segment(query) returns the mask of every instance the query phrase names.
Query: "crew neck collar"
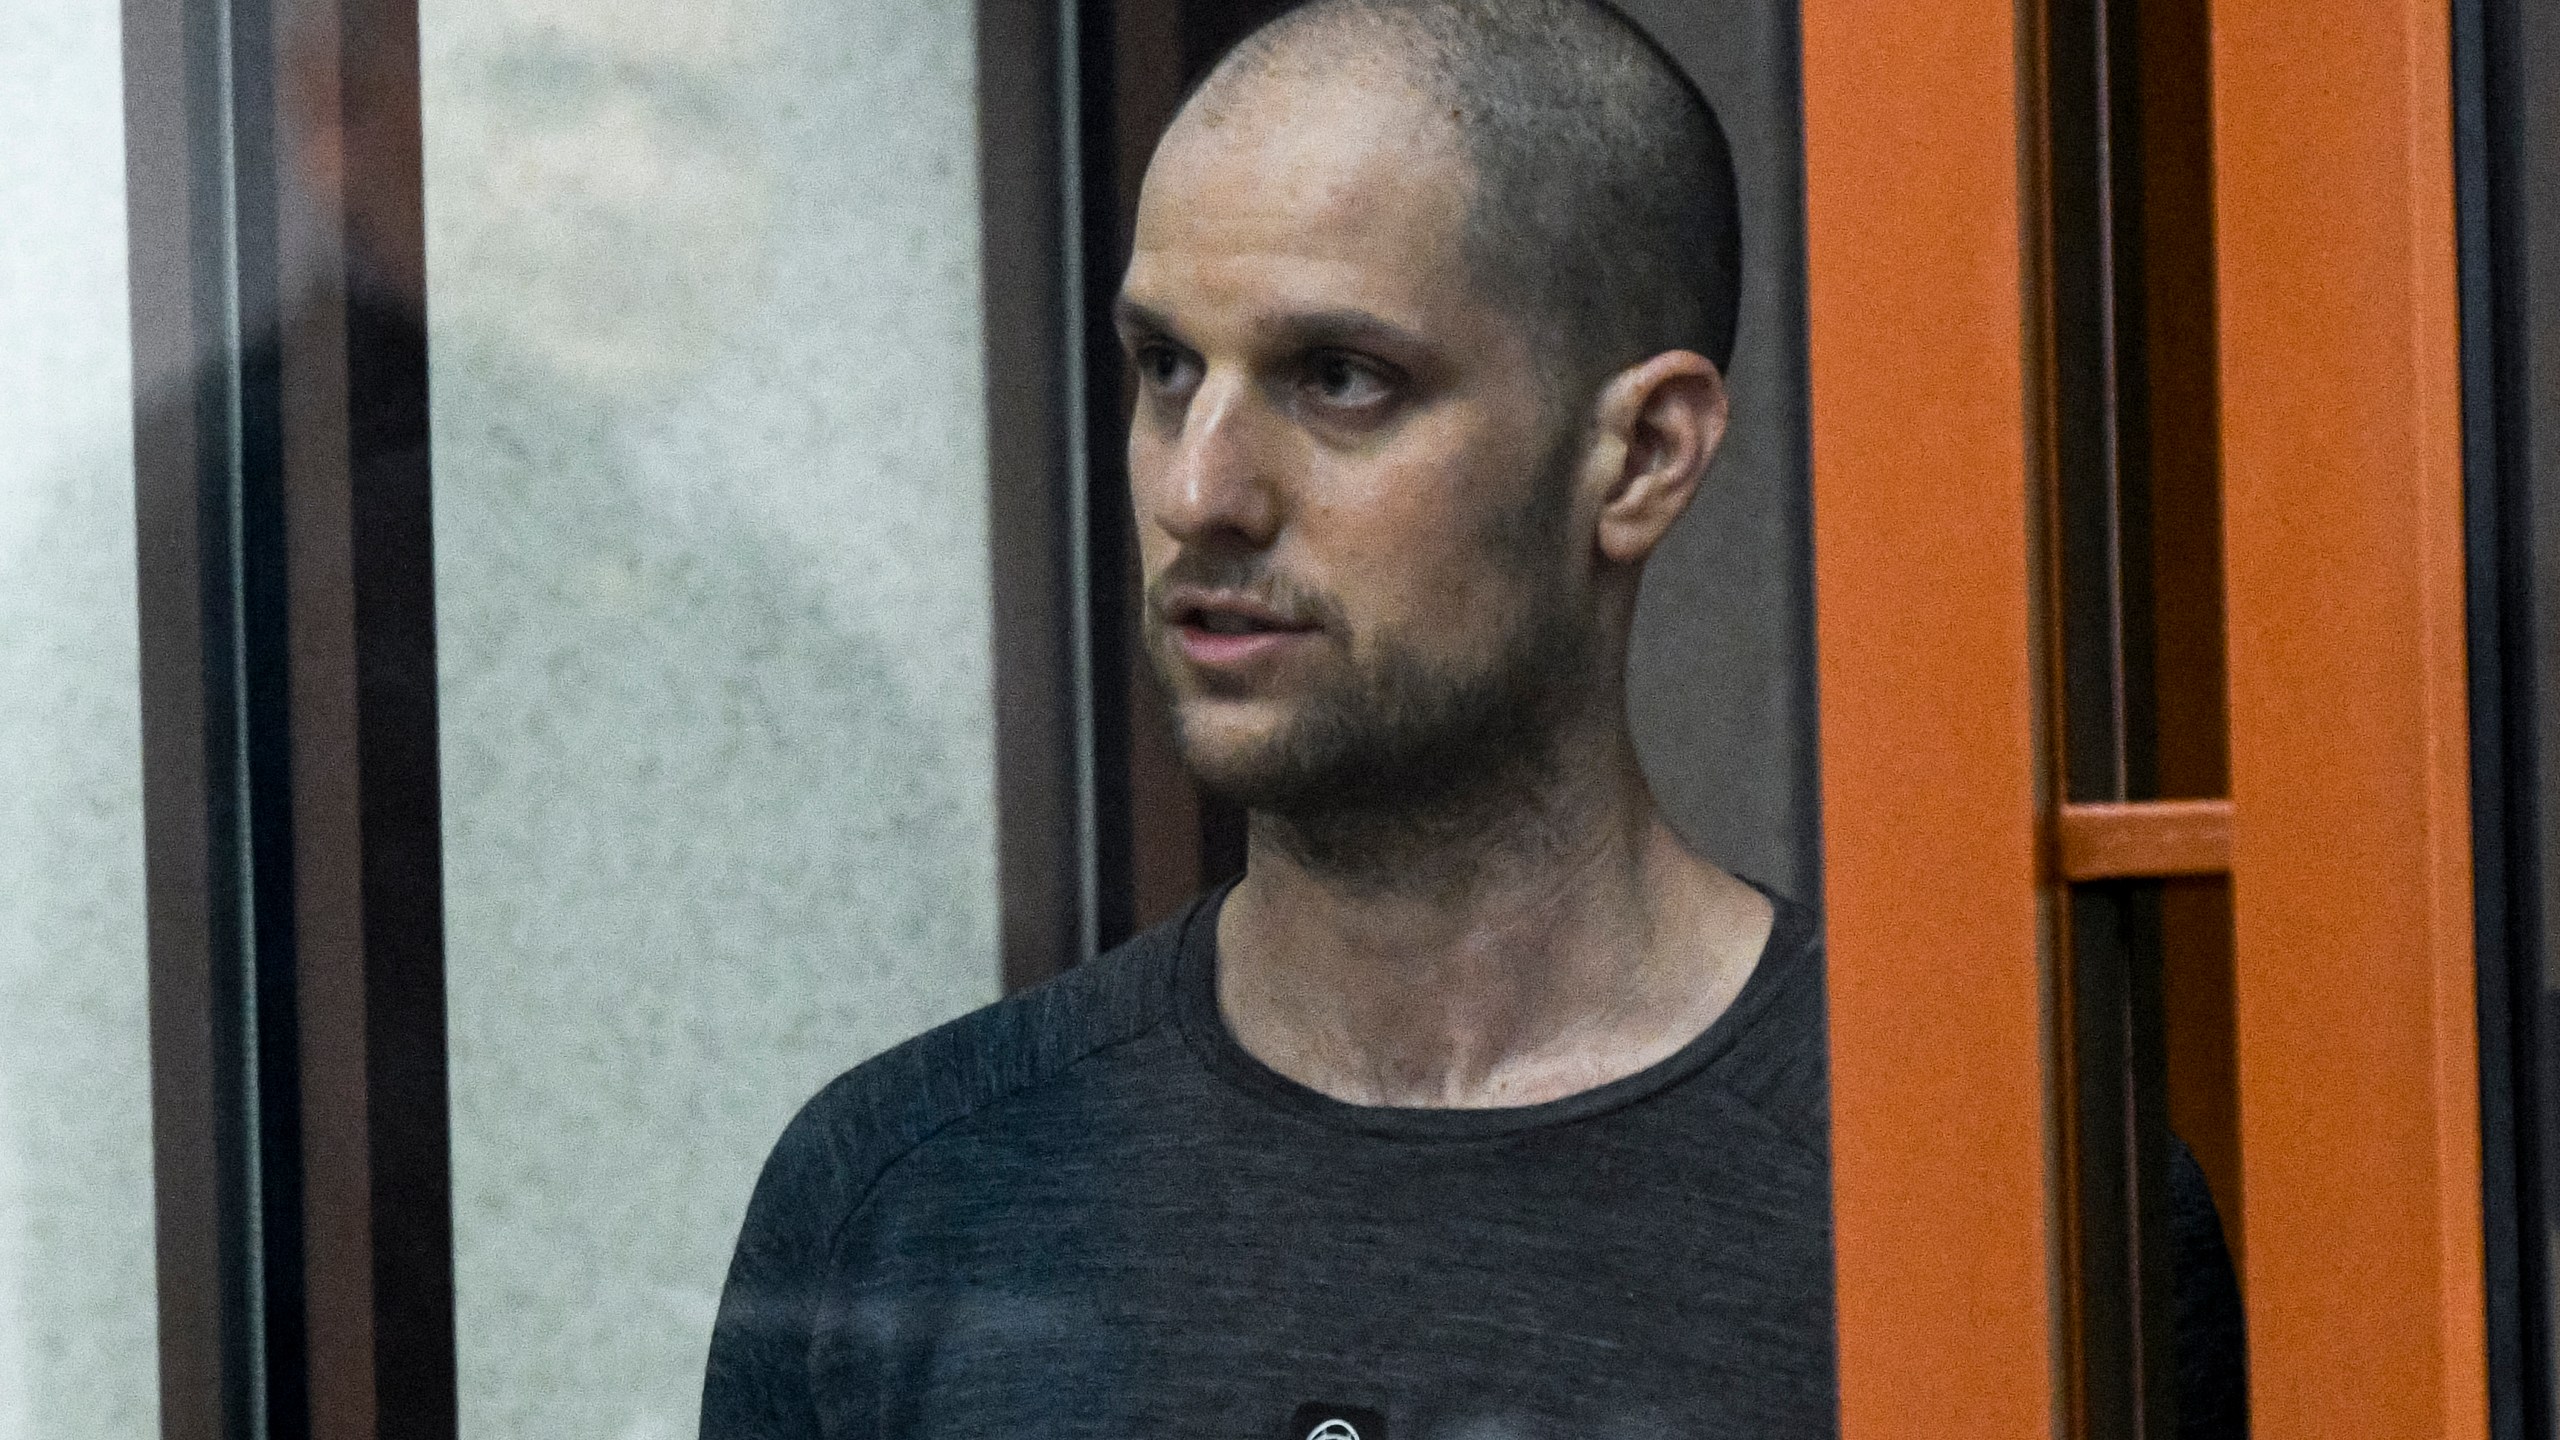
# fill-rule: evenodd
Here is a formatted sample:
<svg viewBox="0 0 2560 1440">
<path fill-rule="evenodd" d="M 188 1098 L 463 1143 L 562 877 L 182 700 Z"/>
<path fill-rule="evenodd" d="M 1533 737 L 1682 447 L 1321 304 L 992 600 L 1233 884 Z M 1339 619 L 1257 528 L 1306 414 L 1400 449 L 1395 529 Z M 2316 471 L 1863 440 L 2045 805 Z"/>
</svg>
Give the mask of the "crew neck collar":
<svg viewBox="0 0 2560 1440">
<path fill-rule="evenodd" d="M 1481 1139 L 1514 1135 L 1582 1122 L 1649 1098 L 1690 1079 L 1729 1050 L 1758 1020 L 1813 949 L 1814 923 L 1809 911 L 1750 881 L 1773 904 L 1773 925 L 1750 976 L 1727 1009 L 1678 1050 L 1645 1068 L 1584 1091 L 1531 1105 L 1484 1108 L 1364 1105 L 1334 1098 L 1281 1074 L 1247 1051 L 1235 1037 L 1216 998 L 1218 916 L 1237 882 L 1230 881 L 1203 896 L 1180 922 L 1172 979 L 1177 1023 L 1194 1054 L 1215 1074 L 1256 1101 L 1326 1127 L 1380 1139 L 1416 1141 Z"/>
</svg>

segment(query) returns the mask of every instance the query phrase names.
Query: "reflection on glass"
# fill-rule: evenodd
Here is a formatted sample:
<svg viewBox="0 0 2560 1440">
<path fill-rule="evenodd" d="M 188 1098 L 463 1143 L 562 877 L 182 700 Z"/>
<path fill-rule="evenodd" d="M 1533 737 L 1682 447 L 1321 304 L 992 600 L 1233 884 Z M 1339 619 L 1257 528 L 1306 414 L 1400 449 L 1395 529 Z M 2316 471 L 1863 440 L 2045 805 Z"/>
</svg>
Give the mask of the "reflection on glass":
<svg viewBox="0 0 2560 1440">
<path fill-rule="evenodd" d="M 125 213 L 119 9 L 112 0 L 10 0 L 0 21 L 0 249 L 0 553 L 0 1440 L 114 1440 L 157 1433 L 152 1177 L 144 948 L 130 357 L 124 267 Z"/>
<path fill-rule="evenodd" d="M 836 8 L 753 0 L 429 0 L 422 13 L 462 1429 L 465 1436 L 660 1437 L 691 1433 L 713 1309 L 755 1167 L 791 1109 L 852 1061 L 996 995 L 994 806 L 971 11 L 917 0 Z"/>
</svg>

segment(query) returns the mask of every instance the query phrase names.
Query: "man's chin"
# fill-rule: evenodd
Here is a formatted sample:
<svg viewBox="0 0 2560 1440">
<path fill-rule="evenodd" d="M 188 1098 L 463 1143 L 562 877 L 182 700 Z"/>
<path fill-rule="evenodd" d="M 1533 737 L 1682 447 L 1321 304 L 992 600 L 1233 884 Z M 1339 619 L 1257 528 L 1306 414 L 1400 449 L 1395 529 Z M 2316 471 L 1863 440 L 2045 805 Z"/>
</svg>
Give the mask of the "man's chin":
<svg viewBox="0 0 2560 1440">
<path fill-rule="evenodd" d="M 1242 781 L 1267 768 L 1280 740 L 1274 726 L 1239 722 L 1245 718 L 1227 714 L 1204 716 L 1188 704 L 1176 714 L 1177 745 L 1184 765 L 1201 785 L 1222 791 L 1227 783 Z"/>
<path fill-rule="evenodd" d="M 1297 753 L 1295 713 L 1269 701 L 1243 702 L 1189 699 L 1176 706 L 1176 739 L 1181 761 L 1194 782 L 1211 795 L 1246 808 L 1262 808 L 1293 788 L 1302 759 Z"/>
</svg>

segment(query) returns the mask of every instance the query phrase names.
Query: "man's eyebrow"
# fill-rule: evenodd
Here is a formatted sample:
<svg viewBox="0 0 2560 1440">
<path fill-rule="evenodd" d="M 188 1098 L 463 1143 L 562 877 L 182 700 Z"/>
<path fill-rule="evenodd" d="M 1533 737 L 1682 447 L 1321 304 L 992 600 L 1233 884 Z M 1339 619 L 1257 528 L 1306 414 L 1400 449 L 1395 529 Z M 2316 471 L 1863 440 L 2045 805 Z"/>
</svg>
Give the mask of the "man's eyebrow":
<svg viewBox="0 0 2560 1440">
<path fill-rule="evenodd" d="M 1393 348 L 1407 350 L 1429 348 L 1420 334 L 1368 311 L 1352 308 L 1285 314 L 1272 321 L 1270 328 L 1290 342 L 1300 346 L 1337 346 L 1357 348 Z"/>
<path fill-rule="evenodd" d="M 1266 319 L 1260 327 L 1269 337 L 1295 347 L 1338 346 L 1350 348 L 1392 348 L 1409 351 L 1431 348 L 1419 333 L 1358 307 L 1323 310 L 1285 313 Z M 1145 305 L 1123 296 L 1113 302 L 1114 326 L 1125 335 L 1175 335 L 1179 331 L 1167 317 Z"/>
<path fill-rule="evenodd" d="M 1116 298 L 1113 307 L 1113 318 L 1116 329 L 1125 334 L 1130 333 L 1170 335 L 1174 329 L 1163 316 L 1124 295 Z"/>
</svg>

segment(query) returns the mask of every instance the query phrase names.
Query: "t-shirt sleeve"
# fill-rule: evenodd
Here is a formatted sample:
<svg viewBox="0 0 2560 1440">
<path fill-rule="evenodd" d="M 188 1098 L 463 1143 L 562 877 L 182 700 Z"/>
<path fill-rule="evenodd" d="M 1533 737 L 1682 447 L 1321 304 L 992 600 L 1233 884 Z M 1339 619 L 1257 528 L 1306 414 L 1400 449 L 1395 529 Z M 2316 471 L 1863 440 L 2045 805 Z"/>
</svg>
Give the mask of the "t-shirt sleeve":
<svg viewBox="0 0 2560 1440">
<path fill-rule="evenodd" d="M 842 1166 L 819 1114 L 824 1094 L 787 1126 L 754 1188 L 718 1309 L 707 1364 L 700 1425 L 701 1440 L 817 1440 L 821 1433 L 809 1376 L 811 1339 L 828 1267 L 827 1254 L 845 1200 Z"/>
<path fill-rule="evenodd" d="M 827 1295 L 850 1277 L 838 1272 L 838 1247 L 857 1210 L 891 1167 L 937 1133 L 999 1099 L 1041 1083 L 1098 1049 L 1151 1029 L 1160 1015 L 1170 956 L 1189 912 L 1056 979 L 938 1027 L 847 1071 L 819 1092 L 784 1129 L 752 1192 L 715 1321 L 707 1362 L 699 1433 L 702 1440 L 821 1440 L 821 1406 L 813 1388 L 813 1348 Z M 828 1413 L 842 1428 L 848 1397 L 830 1390 Z"/>
</svg>

